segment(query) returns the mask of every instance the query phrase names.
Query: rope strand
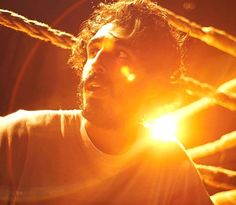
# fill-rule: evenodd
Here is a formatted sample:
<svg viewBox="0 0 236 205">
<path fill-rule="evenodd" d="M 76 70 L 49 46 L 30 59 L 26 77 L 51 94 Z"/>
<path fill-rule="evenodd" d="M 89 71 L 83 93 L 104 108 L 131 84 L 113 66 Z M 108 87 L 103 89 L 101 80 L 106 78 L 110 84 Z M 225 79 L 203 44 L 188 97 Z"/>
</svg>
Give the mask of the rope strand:
<svg viewBox="0 0 236 205">
<path fill-rule="evenodd" d="M 226 169 L 219 167 L 204 165 L 197 164 L 195 165 L 198 170 L 199 171 L 204 182 L 209 185 L 216 188 L 220 188 L 226 190 L 236 189 L 236 171 Z"/>
<path fill-rule="evenodd" d="M 219 139 L 213 142 L 212 142 L 199 146 L 189 149 L 188 148 L 188 153 L 191 157 L 194 161 L 195 160 L 202 158 L 219 153 L 223 151 L 224 150 L 236 147 L 236 131 L 234 131 L 224 135 Z"/>
<path fill-rule="evenodd" d="M 22 16 L 10 11 L 0 9 L 0 24 L 10 28 L 24 32 L 31 36 L 45 41 L 49 41 L 55 45 L 65 49 L 70 49 L 73 44 L 77 39 L 71 34 L 63 32 L 59 30 L 53 29 L 47 25 L 36 21 L 30 20 Z M 164 11 L 167 15 L 169 23 L 181 31 L 187 33 L 192 37 L 196 38 L 224 52 L 236 57 L 236 37 L 233 36 L 221 30 L 217 29 L 213 27 L 203 27 L 198 24 L 191 22 L 187 19 L 172 12 L 164 8 L 160 7 L 159 6 L 158 10 Z"/>
<path fill-rule="evenodd" d="M 219 90 L 216 89 L 212 86 L 206 83 L 203 83 L 197 80 L 187 76 L 182 76 L 177 82 L 184 86 L 184 87 L 187 91 L 188 94 L 195 95 L 199 97 L 205 97 L 207 96 L 213 99 L 215 103 L 228 109 L 232 111 L 236 111 L 236 96 L 234 93 L 221 91 L 221 89 Z M 234 84 L 232 82 L 232 87 L 236 88 L 236 81 L 235 79 Z"/>
<path fill-rule="evenodd" d="M 235 57 L 236 57 L 236 37 L 233 36 L 229 34 L 224 31 L 217 29 L 213 27 L 203 27 L 195 22 L 191 22 L 187 19 L 181 16 L 177 15 L 173 12 L 161 7 L 159 9 L 167 13 L 167 19 L 169 20 L 170 24 L 181 31 L 186 33 L 190 35 L 191 37 L 196 38 L 207 44 L 216 48 Z"/>
<path fill-rule="evenodd" d="M 13 12 L 1 9 L 0 10 L 0 24 L 12 29 L 23 32 L 29 35 L 30 36 L 44 41 L 51 42 L 52 44 L 64 49 L 71 49 L 72 45 L 75 43 L 76 39 L 73 35 L 59 30 L 54 29 L 47 25 L 43 23 L 37 22 L 39 21 L 30 20 L 24 17 Z"/>
</svg>

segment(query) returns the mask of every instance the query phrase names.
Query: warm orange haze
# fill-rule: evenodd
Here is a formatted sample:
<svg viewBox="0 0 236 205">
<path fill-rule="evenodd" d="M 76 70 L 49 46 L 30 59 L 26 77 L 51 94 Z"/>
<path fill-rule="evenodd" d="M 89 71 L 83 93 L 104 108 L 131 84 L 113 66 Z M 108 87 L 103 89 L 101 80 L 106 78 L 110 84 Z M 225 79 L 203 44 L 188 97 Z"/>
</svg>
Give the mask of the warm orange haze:
<svg viewBox="0 0 236 205">
<path fill-rule="evenodd" d="M 235 154 L 236 136 L 235 128 L 236 95 L 235 67 L 236 47 L 236 30 L 226 26 L 234 26 L 236 4 L 230 1 L 226 3 L 215 1 L 192 1 L 176 2 L 141 0 L 93 1 L 67 1 L 55 2 L 44 1 L 23 4 L 3 2 L 0 9 L 1 39 L 0 87 L 1 101 L 0 114 L 0 205 L 47 205 L 101 205 L 135 204 L 158 205 L 233 205 L 235 200 L 236 178 Z"/>
</svg>

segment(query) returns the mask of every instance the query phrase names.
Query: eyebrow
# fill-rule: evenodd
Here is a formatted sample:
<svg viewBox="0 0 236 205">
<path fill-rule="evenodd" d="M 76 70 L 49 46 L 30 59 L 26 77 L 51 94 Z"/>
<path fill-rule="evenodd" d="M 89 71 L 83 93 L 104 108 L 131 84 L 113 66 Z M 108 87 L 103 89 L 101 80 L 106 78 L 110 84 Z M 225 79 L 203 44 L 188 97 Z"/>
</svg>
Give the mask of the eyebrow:
<svg viewBox="0 0 236 205">
<path fill-rule="evenodd" d="M 111 34 L 114 39 L 114 43 L 115 41 L 116 45 L 123 47 L 125 47 L 131 49 L 132 49 L 131 45 L 128 44 L 125 40 L 126 39 L 119 38 L 114 35 L 111 33 Z M 88 47 L 95 44 L 95 45 L 102 42 L 102 41 L 106 40 L 106 37 L 102 36 L 100 37 L 99 37 L 92 39 L 88 42 L 87 47 Z"/>
</svg>

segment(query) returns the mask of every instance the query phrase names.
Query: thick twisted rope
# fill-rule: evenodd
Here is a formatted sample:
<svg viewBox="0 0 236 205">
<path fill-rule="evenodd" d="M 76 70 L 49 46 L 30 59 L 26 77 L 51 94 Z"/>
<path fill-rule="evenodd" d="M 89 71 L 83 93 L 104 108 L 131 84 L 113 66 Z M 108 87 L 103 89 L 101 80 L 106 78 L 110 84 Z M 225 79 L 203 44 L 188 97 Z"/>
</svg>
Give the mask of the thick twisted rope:
<svg viewBox="0 0 236 205">
<path fill-rule="evenodd" d="M 195 165 L 198 170 L 199 171 L 204 182 L 212 187 L 216 188 L 220 188 L 226 190 L 236 189 L 236 171 L 226 169 L 219 167 L 204 165 L 197 164 Z"/>
<path fill-rule="evenodd" d="M 236 111 L 236 94 L 235 94 L 232 92 L 224 92 L 221 87 L 221 89 L 216 89 L 212 86 L 206 83 L 203 83 L 197 80 L 190 77 L 184 76 L 177 81 L 188 91 L 189 94 L 194 95 L 201 97 L 203 97 L 207 96 L 211 98 L 212 99 L 214 103 L 224 107 L 232 111 Z M 231 89 L 234 88 L 236 88 L 236 79 L 232 80 L 231 81 Z"/>
<path fill-rule="evenodd" d="M 167 18 L 171 25 L 183 32 L 184 32 L 188 34 L 192 37 L 196 38 L 204 42 L 209 45 L 214 47 L 218 49 L 235 57 L 236 57 L 236 37 L 226 33 L 225 31 L 220 30 L 213 27 L 203 27 L 195 22 L 191 22 L 187 19 L 181 16 L 177 15 L 173 12 L 166 9 L 160 7 L 160 10 L 165 11 L 167 15 L 168 18 Z"/>
<path fill-rule="evenodd" d="M 199 39 L 209 45 L 219 49 L 220 50 L 236 57 L 236 38 L 233 36 L 221 30 L 211 27 L 203 27 L 198 24 L 191 22 L 185 18 L 174 13 L 164 8 L 159 7 L 157 11 L 164 11 L 167 15 L 169 23 L 181 31 L 187 33 L 191 36 L 195 38 Z M 33 37 L 38 38 L 42 40 L 49 41 L 55 45 L 66 49 L 70 49 L 72 44 L 74 43 L 76 39 L 73 35 L 57 30 L 51 28 L 47 25 L 36 21 L 30 20 L 22 16 L 10 11 L 0 9 L 0 24 L 10 28 L 24 32 Z"/>
<path fill-rule="evenodd" d="M 224 189 L 222 190 L 227 190 L 236 189 L 236 171 L 230 170 L 224 168 L 213 166 L 197 164 L 195 164 L 195 165 L 199 172 L 204 183 L 210 186 L 210 187 Z M 193 148 L 188 150 L 188 153 L 193 160 L 195 160 L 212 155 L 216 154 L 230 148 L 236 147 L 236 131 L 234 131 L 221 137 L 221 139 L 215 141 L 198 147 Z"/>
<path fill-rule="evenodd" d="M 76 39 L 73 35 L 59 30 L 54 29 L 47 25 L 43 23 L 37 22 L 39 21 L 30 20 L 24 17 L 13 12 L 1 9 L 0 10 L 0 24 L 18 31 L 24 32 L 32 37 L 45 41 L 51 42 L 53 44 L 59 47 L 66 49 L 71 49 L 71 46 L 75 43 Z"/>
<path fill-rule="evenodd" d="M 216 154 L 226 149 L 229 149 L 235 147 L 236 149 L 236 131 L 234 131 L 232 132 L 227 134 L 223 136 L 218 140 L 196 147 L 189 149 L 188 148 L 188 153 L 194 161 L 195 160 L 205 157 L 215 154 Z"/>
<path fill-rule="evenodd" d="M 175 118 L 179 120 L 179 121 L 183 120 L 188 117 L 193 115 L 198 112 L 215 104 L 216 103 L 218 103 L 214 98 L 212 100 L 211 96 L 207 97 L 208 96 L 204 96 L 204 97 L 190 104 L 180 108 L 172 112 L 171 114 L 175 116 Z M 231 92 L 231 91 L 236 89 L 236 79 L 235 79 L 226 82 L 220 86 L 217 90 L 218 91 L 223 93 L 223 94 L 227 93 L 226 95 Z M 234 108 L 235 108 L 235 104 L 232 104 L 235 102 L 230 102 L 229 105 Z M 224 104 L 225 107 L 229 107 L 225 101 Z M 219 103 L 221 104 L 223 104 L 223 100 Z M 204 84 L 205 86 L 202 87 L 209 87 Z M 202 92 L 201 88 L 198 89 Z M 197 92 L 198 90 L 195 92 Z M 199 92 L 200 94 L 200 91 Z"/>
<path fill-rule="evenodd" d="M 214 205 L 235 205 L 236 203 L 236 190 L 229 190 L 231 191 L 226 191 L 217 193 L 211 196 L 211 200 L 213 201 Z"/>
</svg>

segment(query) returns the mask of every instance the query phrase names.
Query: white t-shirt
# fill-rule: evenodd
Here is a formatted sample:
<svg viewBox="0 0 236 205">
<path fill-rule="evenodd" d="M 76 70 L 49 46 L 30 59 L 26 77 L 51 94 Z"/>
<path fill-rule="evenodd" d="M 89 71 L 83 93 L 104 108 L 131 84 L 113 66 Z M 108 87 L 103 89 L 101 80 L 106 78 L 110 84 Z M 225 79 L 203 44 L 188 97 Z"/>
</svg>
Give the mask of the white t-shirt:
<svg viewBox="0 0 236 205">
<path fill-rule="evenodd" d="M 136 143 L 127 153 L 119 155 L 113 155 L 107 154 L 101 151 L 93 144 L 88 135 L 84 126 L 84 121 L 79 110 L 63 111 L 19 111 L 0 119 L 0 204 L 49 205 L 80 205 L 104 204 L 119 205 L 123 204 L 132 205 L 142 204 L 149 205 L 208 205 L 212 204 L 208 195 L 192 162 L 178 143 L 166 143 L 158 141 L 152 141 L 144 140 Z"/>
</svg>

